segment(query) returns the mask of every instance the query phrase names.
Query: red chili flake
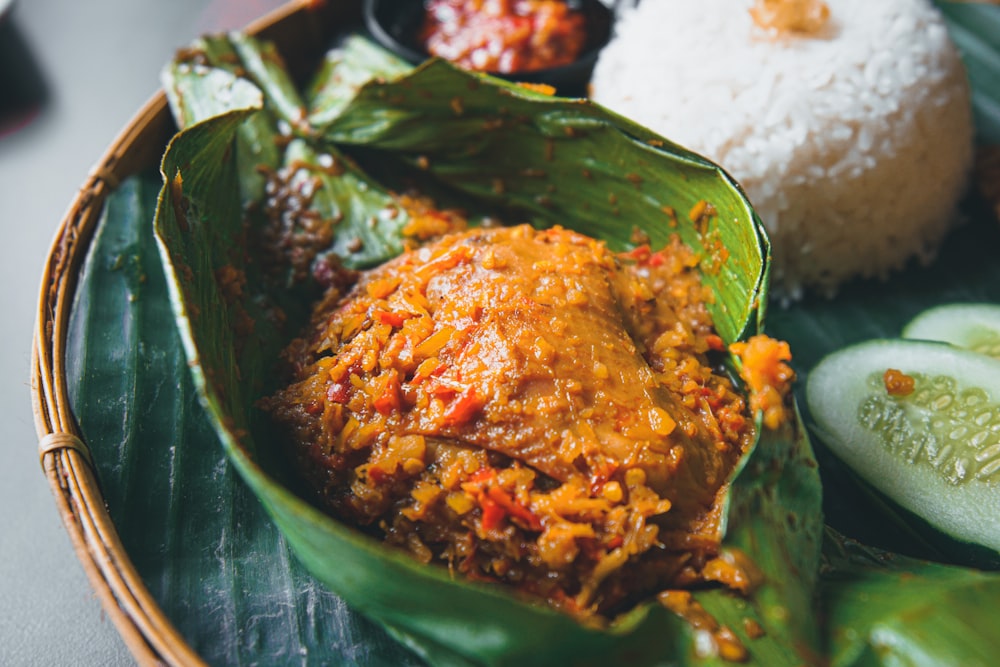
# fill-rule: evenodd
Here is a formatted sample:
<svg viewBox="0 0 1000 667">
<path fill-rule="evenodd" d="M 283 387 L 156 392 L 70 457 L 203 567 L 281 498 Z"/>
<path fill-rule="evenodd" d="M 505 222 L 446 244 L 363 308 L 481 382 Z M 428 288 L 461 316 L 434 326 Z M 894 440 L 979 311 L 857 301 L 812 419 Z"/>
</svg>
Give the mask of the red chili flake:
<svg viewBox="0 0 1000 667">
<path fill-rule="evenodd" d="M 498 486 L 490 486 L 487 490 L 487 496 L 501 507 L 514 518 L 520 520 L 524 527 L 534 531 L 540 531 L 542 528 L 541 520 L 526 507 L 519 503 L 502 488 Z"/>
<path fill-rule="evenodd" d="M 716 351 L 723 351 L 726 347 L 724 342 L 722 338 L 716 334 L 708 334 L 705 338 L 706 342 L 708 345 L 709 349 Z"/>
<path fill-rule="evenodd" d="M 329 386 L 327 390 L 327 400 L 332 403 L 345 404 L 349 399 L 349 382 L 337 382 Z"/>
<path fill-rule="evenodd" d="M 396 327 L 402 326 L 406 318 L 404 314 L 379 310 L 373 313 L 375 319 L 381 323 Z"/>
<path fill-rule="evenodd" d="M 385 415 L 389 414 L 400 407 L 400 383 L 396 373 L 389 373 L 386 378 L 380 392 L 373 400 L 373 405 L 379 413 Z"/>
<path fill-rule="evenodd" d="M 650 247 L 647 243 L 642 245 L 638 246 L 625 254 L 625 256 L 641 264 L 647 261 L 652 254 Z"/>
<path fill-rule="evenodd" d="M 483 407 L 484 401 L 480 399 L 473 387 L 469 387 L 449 405 L 443 416 L 443 424 L 452 426 L 464 424 L 471 420 L 476 413 Z"/>
<path fill-rule="evenodd" d="M 506 510 L 488 496 L 484 495 L 479 498 L 480 505 L 482 510 L 482 517 L 481 521 L 483 529 L 487 531 L 491 531 L 498 528 L 506 515 Z"/>
</svg>

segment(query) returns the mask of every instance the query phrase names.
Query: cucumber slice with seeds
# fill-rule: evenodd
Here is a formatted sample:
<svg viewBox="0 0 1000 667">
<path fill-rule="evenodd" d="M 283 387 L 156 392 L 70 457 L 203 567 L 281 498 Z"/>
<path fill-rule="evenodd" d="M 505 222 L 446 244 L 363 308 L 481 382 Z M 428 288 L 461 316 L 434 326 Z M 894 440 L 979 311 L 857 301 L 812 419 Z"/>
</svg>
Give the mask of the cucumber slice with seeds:
<svg viewBox="0 0 1000 667">
<path fill-rule="evenodd" d="M 870 341 L 851 346 L 826 356 L 809 374 L 806 387 L 807 404 L 821 440 L 864 480 L 906 510 L 922 518 L 935 529 L 960 542 L 978 544 L 1000 553 L 1000 361 L 944 343 L 898 339 Z M 888 369 L 897 369 L 914 380 L 913 390 L 905 395 L 888 392 L 884 376 Z"/>
<path fill-rule="evenodd" d="M 939 306 L 925 310 L 908 323 L 902 334 L 904 338 L 947 342 L 976 352 L 1000 359 L 1000 305 L 989 303 L 959 303 Z"/>
</svg>

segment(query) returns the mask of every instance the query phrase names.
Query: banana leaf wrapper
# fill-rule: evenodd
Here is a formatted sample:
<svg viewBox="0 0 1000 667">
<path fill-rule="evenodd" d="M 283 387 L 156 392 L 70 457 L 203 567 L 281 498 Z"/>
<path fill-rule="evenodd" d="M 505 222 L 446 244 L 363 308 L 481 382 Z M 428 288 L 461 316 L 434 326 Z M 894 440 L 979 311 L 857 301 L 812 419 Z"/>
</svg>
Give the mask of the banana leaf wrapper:
<svg viewBox="0 0 1000 667">
<path fill-rule="evenodd" d="M 129 554 L 160 607 L 208 664 L 290 664 L 303 659 L 320 664 L 420 666 L 424 661 L 352 609 L 305 569 L 219 446 L 194 388 L 174 320 L 151 224 L 162 179 L 154 172 L 127 180 L 109 199 L 81 275 L 68 339 L 67 366 L 72 404 L 95 461 L 108 507 Z M 827 529 L 815 612 L 823 650 L 813 665 L 991 665 L 999 647 L 992 629 L 996 616 L 998 575 L 931 563 L 868 546 Z M 872 332 L 895 331 L 923 301 L 1000 298 L 1000 268 L 986 261 L 991 240 L 1000 236 L 991 221 L 980 219 L 947 243 L 940 265 L 881 288 L 859 283 L 850 292 L 850 306 L 824 301 L 772 312 L 773 327 L 798 342 L 800 368 L 822 355 L 827 347 Z M 864 496 L 844 486 L 824 461 L 822 476 L 835 495 L 828 504 L 829 518 L 850 533 L 904 550 L 908 544 L 876 519 Z M 766 664 L 754 652 L 750 664 Z M 729 607 L 738 622 L 740 609 Z"/>
<path fill-rule="evenodd" d="M 766 301 L 767 243 L 759 223 L 738 186 L 719 167 L 587 101 L 560 99 L 463 71 L 441 61 L 357 87 L 357 78 L 335 76 L 349 57 L 324 68 L 326 76 L 348 81 L 349 91 L 338 91 L 333 83 L 313 83 L 313 108 L 295 95 L 280 70 L 258 66 L 281 60 L 259 55 L 269 48 L 239 35 L 205 41 L 197 51 L 201 66 L 178 63 L 166 78 L 180 123 L 190 123 L 167 147 L 155 227 L 181 338 L 197 390 L 227 454 L 306 567 L 356 609 L 384 624 L 391 632 L 435 664 L 547 664 L 560 659 L 589 665 L 627 656 L 646 663 L 716 659 L 686 622 L 653 603 L 641 605 L 600 631 L 494 587 L 456 579 L 443 568 L 424 566 L 340 523 L 303 500 L 253 402 L 274 386 L 272 369 L 279 349 L 295 334 L 315 287 L 305 280 L 265 275 L 253 241 L 258 188 L 253 186 L 252 171 L 293 166 L 316 189 L 309 205 L 323 217 L 337 220 L 329 251 L 349 266 L 368 266 L 398 254 L 405 215 L 385 213 L 392 190 L 413 180 L 438 200 L 461 201 L 472 217 L 501 215 L 510 222 L 526 219 L 539 226 L 560 224 L 607 241 L 614 250 L 634 247 L 637 230 L 656 248 L 675 232 L 701 254 L 704 279 L 717 295 L 711 306 L 720 335 L 729 342 L 759 331 Z M 716 590 L 698 594 L 703 606 L 738 635 L 765 664 L 797 664 L 814 656 L 818 635 L 811 616 L 821 524 L 818 477 L 804 429 L 795 421 L 776 431 L 767 431 L 743 461 L 727 495 L 726 548 L 744 551 L 763 573 L 763 582 L 747 599 Z M 214 85 L 246 94 L 214 97 L 232 103 L 198 109 L 191 92 Z M 269 125 L 280 139 L 279 156 L 258 142 Z M 221 276 L 235 272 L 244 277 L 237 295 Z M 745 628 L 749 619 L 766 632 L 752 640 Z M 363 165 L 371 165 L 385 182 L 372 178 Z M 337 164 L 335 176 L 323 167 Z"/>
</svg>

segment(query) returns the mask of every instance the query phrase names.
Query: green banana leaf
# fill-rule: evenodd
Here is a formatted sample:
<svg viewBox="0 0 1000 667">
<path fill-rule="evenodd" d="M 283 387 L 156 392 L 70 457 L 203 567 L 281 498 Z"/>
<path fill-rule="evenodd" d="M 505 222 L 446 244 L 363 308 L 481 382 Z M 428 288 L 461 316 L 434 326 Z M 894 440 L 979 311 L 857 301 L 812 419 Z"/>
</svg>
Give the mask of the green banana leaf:
<svg viewBox="0 0 1000 667">
<path fill-rule="evenodd" d="M 342 146 L 360 145 L 406 161 L 440 183 L 503 213 L 504 220 L 527 220 L 540 225 L 563 224 L 607 241 L 614 250 L 627 249 L 633 227 L 646 232 L 653 247 L 660 247 L 675 230 L 689 246 L 712 255 L 711 244 L 720 240 L 730 255 L 706 271 L 705 281 L 719 296 L 712 313 L 721 336 L 732 341 L 757 328 L 763 281 L 763 235 L 740 190 L 717 166 L 638 125 L 590 102 L 552 97 L 513 85 L 462 72 L 444 61 L 434 59 L 406 78 L 406 85 L 394 82 L 365 85 L 351 104 L 321 130 L 325 139 Z M 718 212 L 704 231 L 687 218 L 700 200 L 709 200 Z"/>
<path fill-rule="evenodd" d="M 410 69 L 364 39 L 352 36 L 328 56 L 309 87 L 313 108 L 300 108 L 287 74 L 264 69 L 258 63 L 282 62 L 267 43 L 235 33 L 200 39 L 166 68 L 163 79 L 177 123 L 183 128 L 249 101 L 229 91 L 251 84 L 260 86 L 265 111 L 239 130 L 240 181 L 255 182 L 260 165 L 271 168 L 307 165 L 303 178 L 321 178 L 314 208 L 323 219 L 340 219 L 330 249 L 349 267 L 370 266 L 400 253 L 399 234 L 408 217 L 384 194 L 387 186 L 401 191 L 414 178 L 438 201 L 458 201 L 475 206 L 470 215 L 500 214 L 505 218 L 557 225 L 569 211 L 577 227 L 623 250 L 634 226 L 648 232 L 652 244 L 660 246 L 676 229 L 687 244 L 710 254 L 724 232 L 729 259 L 716 262 L 705 279 L 720 295 L 712 313 L 721 335 L 733 341 L 759 325 L 767 299 L 759 298 L 764 282 L 766 239 L 758 221 L 744 225 L 726 223 L 752 215 L 741 192 L 718 167 L 630 121 L 588 102 L 555 98 L 500 81 L 463 72 L 440 60 L 416 71 L 407 85 L 361 87 L 358 82 L 398 75 Z M 682 222 L 708 191 L 717 212 L 703 229 Z M 359 146 L 369 150 L 359 155 L 373 171 L 389 177 L 384 187 L 374 183 L 342 149 Z M 348 174 L 330 179 L 329 168 L 317 162 L 324 155 Z M 410 163 L 402 177 L 387 164 Z M 666 149 L 676 158 L 666 163 L 657 157 Z M 246 149 L 248 131 L 260 139 Z M 361 252 L 346 250 L 360 239 Z M 581 185 L 575 189 L 561 186 L 571 181 Z M 618 141 L 623 131 L 633 140 Z M 509 149 L 521 143 L 531 150 Z"/>
<path fill-rule="evenodd" d="M 181 345 L 151 224 L 163 179 L 155 171 L 125 181 L 108 199 L 83 268 L 70 323 L 66 369 L 72 407 L 95 461 L 102 492 L 125 549 L 160 608 L 199 655 L 210 665 L 314 663 L 419 667 L 425 663 L 369 621 L 349 608 L 302 567 L 222 450 L 197 396 Z"/>
<path fill-rule="evenodd" d="M 996 601 L 1000 591 L 1000 574 L 918 560 L 868 546 L 829 529 L 824 546 L 824 574 L 821 600 L 829 631 L 829 664 L 835 667 L 870 665 L 909 665 L 915 667 L 937 667 L 941 665 L 987 667 L 996 663 Z"/>
<path fill-rule="evenodd" d="M 232 38 L 208 36 L 195 42 L 190 48 L 179 53 L 164 70 L 161 77 L 164 90 L 180 126 L 184 127 L 232 108 L 262 107 L 265 96 L 269 101 L 267 109 L 249 119 L 241 126 L 236 147 L 239 167 L 239 183 L 244 203 L 258 201 L 264 196 L 265 178 L 257 166 L 262 165 L 275 169 L 281 164 L 281 135 L 300 114 L 295 110 L 302 107 L 294 87 L 278 70 L 276 81 L 266 77 L 264 81 L 252 75 L 263 71 L 265 75 L 269 71 L 260 64 L 264 59 L 264 54 L 255 48 L 251 63 L 244 63 L 240 56 L 248 49 L 240 48 L 242 38 L 233 33 Z"/>
<path fill-rule="evenodd" d="M 335 254 L 343 265 L 354 269 L 383 262 L 401 251 L 400 231 L 408 221 L 408 215 L 340 150 L 328 142 L 315 139 L 312 119 L 317 113 L 320 120 L 337 111 L 360 85 L 359 79 L 403 71 L 405 65 L 361 39 L 348 38 L 342 48 L 330 50 L 309 90 L 312 113 L 306 121 L 307 110 L 288 74 L 280 67 L 281 59 L 272 45 L 238 33 L 223 35 L 202 37 L 167 66 L 162 77 L 165 90 L 179 127 L 185 127 L 232 109 L 262 106 L 261 111 L 250 116 L 237 129 L 236 146 L 238 179 L 243 206 L 257 207 L 252 214 L 261 215 L 260 205 L 265 199 L 265 173 L 295 167 L 294 188 L 313 187 L 312 181 L 320 181 L 308 207 L 323 220 L 338 220 L 333 242 L 326 252 Z M 291 287 L 304 281 L 289 270 L 285 287 Z M 362 62 L 366 66 L 360 75 L 355 69 Z M 309 291 L 304 298 L 317 297 L 316 291 Z M 348 250 L 360 242 L 360 250 Z M 378 225 L 369 224 L 374 216 Z M 258 216 L 255 224 L 264 224 Z"/>
<path fill-rule="evenodd" d="M 942 13 L 949 29 L 949 34 L 961 53 L 972 87 L 972 104 L 978 138 L 983 143 L 1000 144 L 1000 8 L 987 2 L 965 2 L 949 0 L 938 0 L 936 4 Z"/>
<path fill-rule="evenodd" d="M 359 610 L 381 621 L 425 656 L 443 664 L 548 664 L 562 659 L 590 665 L 627 655 L 643 663 L 685 663 L 696 653 L 691 628 L 659 606 L 646 604 L 618 619 L 606 630 L 594 630 L 536 603 L 528 604 L 500 588 L 457 580 L 442 568 L 426 567 L 333 520 L 296 495 L 296 485 L 275 455 L 274 438 L 251 406 L 269 389 L 267 373 L 295 328 L 283 334 L 272 327 L 272 311 L 301 312 L 301 294 L 256 272 L 255 248 L 241 215 L 237 145 L 242 121 L 259 110 L 252 106 L 216 115 L 188 127 L 171 142 L 163 162 L 164 185 L 155 226 L 168 276 L 168 284 L 195 383 L 227 453 L 309 570 Z M 594 105 L 551 98 L 464 72 L 443 62 L 434 62 L 394 82 L 368 84 L 316 137 L 314 129 L 298 127 L 283 160 L 298 165 L 305 163 L 301 147 L 361 144 L 385 161 L 432 163 L 429 174 L 487 210 L 519 211 L 540 225 L 559 223 L 607 239 L 613 247 L 626 248 L 638 227 L 658 247 L 675 230 L 705 255 L 705 280 L 716 289 L 715 316 L 725 340 L 756 331 L 766 277 L 766 244 L 759 224 L 737 186 L 717 167 Z M 705 604 L 733 621 L 737 635 L 750 642 L 740 620 L 751 618 L 767 631 L 752 648 L 768 664 L 799 664 L 819 637 L 811 615 L 821 525 L 816 467 L 802 427 L 794 422 L 779 432 L 766 432 L 732 485 L 726 546 L 747 552 L 765 575 L 762 585 L 747 600 L 714 592 L 705 594 Z M 689 211 L 705 199 L 717 210 L 706 222 L 666 212 L 668 204 Z M 242 298 L 234 298 L 218 275 L 234 271 L 246 276 Z M 494 176 L 505 180 L 500 198 L 479 165 L 493 159 Z M 717 262 L 712 254 L 720 243 L 731 252 L 729 262 Z M 321 182 L 316 191 L 336 199 L 334 183 Z M 248 319 L 255 324 L 251 337 L 239 334 L 239 326 Z M 513 167 L 509 155 L 522 156 Z M 380 189 L 368 182 L 366 193 Z"/>
<path fill-rule="evenodd" d="M 374 78 L 391 78 L 404 74 L 410 69 L 410 65 L 369 41 L 356 35 L 348 35 L 339 47 L 328 52 L 308 87 L 307 96 L 310 126 L 321 132 L 328 123 L 337 118 L 342 110 L 354 97 L 360 88 Z"/>
</svg>

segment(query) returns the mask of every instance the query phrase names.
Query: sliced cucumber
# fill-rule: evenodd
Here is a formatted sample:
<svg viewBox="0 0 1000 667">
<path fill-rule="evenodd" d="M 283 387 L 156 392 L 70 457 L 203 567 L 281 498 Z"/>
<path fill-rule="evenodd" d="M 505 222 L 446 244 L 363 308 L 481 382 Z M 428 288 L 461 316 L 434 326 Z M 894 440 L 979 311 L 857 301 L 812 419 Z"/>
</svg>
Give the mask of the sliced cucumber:
<svg viewBox="0 0 1000 667">
<path fill-rule="evenodd" d="M 947 342 L 976 352 L 1000 359 L 1000 305 L 989 303 L 957 303 L 934 307 L 924 311 L 914 318 L 904 329 L 902 334 L 904 338 Z"/>
<path fill-rule="evenodd" d="M 825 357 L 809 374 L 806 387 L 807 404 L 820 439 L 859 476 L 903 508 L 922 518 L 937 530 L 961 542 L 981 545 L 1000 553 L 1000 361 L 944 343 L 900 339 L 870 341 L 842 349 Z M 883 377 L 888 369 L 896 369 L 915 379 L 913 391 L 907 395 L 890 395 Z"/>
</svg>

